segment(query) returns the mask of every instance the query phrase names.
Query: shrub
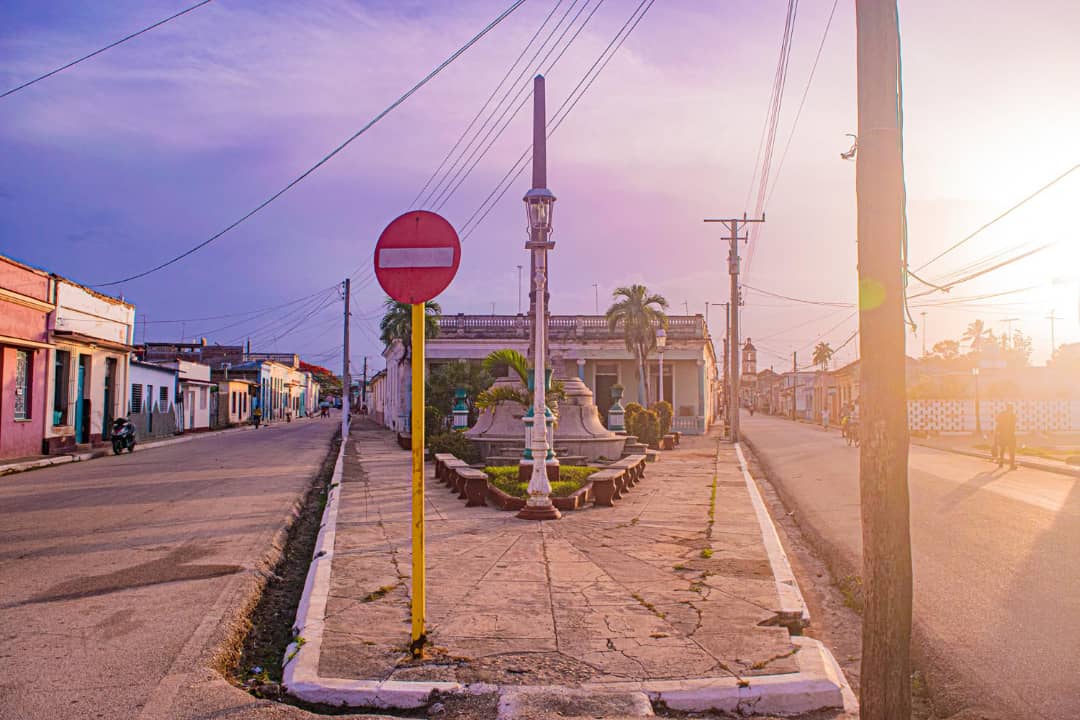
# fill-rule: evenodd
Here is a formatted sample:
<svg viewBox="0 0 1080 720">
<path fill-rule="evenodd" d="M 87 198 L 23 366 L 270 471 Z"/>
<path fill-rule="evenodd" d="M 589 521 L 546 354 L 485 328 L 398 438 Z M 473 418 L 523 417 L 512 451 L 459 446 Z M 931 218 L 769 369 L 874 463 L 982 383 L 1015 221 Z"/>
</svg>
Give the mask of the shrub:
<svg viewBox="0 0 1080 720">
<path fill-rule="evenodd" d="M 654 446 L 658 443 L 660 436 L 660 423 L 658 414 L 652 410 L 643 410 L 635 415 L 632 423 L 628 422 L 627 427 L 628 433 L 637 437 L 639 442 L 650 446 Z"/>
<path fill-rule="evenodd" d="M 492 485 L 511 496 L 523 498 L 527 497 L 528 482 L 522 482 L 518 480 L 518 466 L 491 466 L 484 469 L 487 474 Z M 580 489 L 587 481 L 588 476 L 596 472 L 598 468 L 590 467 L 567 466 L 560 468 L 560 480 L 551 483 L 552 496 L 565 497 Z"/>
<path fill-rule="evenodd" d="M 429 405 L 425 406 L 425 418 L 424 423 L 425 437 L 432 437 L 446 432 L 445 421 L 445 415 L 439 408 Z"/>
<path fill-rule="evenodd" d="M 462 432 L 450 431 L 431 436 L 427 441 L 427 446 L 431 454 L 442 453 L 448 453 L 469 464 L 479 462 L 480 454 L 478 449 Z"/>
<path fill-rule="evenodd" d="M 628 433 L 633 434 L 630 430 L 631 424 L 634 418 L 646 409 L 640 404 L 635 402 L 631 402 L 626 405 L 624 409 L 624 425 L 627 429 Z"/>
<path fill-rule="evenodd" d="M 659 433 L 661 437 L 669 433 L 672 425 L 673 411 L 672 405 L 666 401 L 659 401 L 650 406 L 650 410 L 656 412 L 658 416 L 660 429 Z"/>
</svg>

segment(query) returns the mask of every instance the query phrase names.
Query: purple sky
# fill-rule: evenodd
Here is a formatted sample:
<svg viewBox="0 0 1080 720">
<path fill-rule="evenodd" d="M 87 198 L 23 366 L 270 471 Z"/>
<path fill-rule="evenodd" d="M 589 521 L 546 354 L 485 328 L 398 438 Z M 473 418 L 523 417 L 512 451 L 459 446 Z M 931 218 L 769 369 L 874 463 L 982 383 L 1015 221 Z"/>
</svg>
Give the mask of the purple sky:
<svg viewBox="0 0 1080 720">
<path fill-rule="evenodd" d="M 344 140 L 505 8 L 510 1 L 288 3 L 217 0 L 199 10 L 0 102 L 0 251 L 93 285 L 144 270 L 207 238 L 252 208 Z M 744 212 L 787 4 L 781 1 L 658 1 L 549 143 L 549 184 L 558 197 L 551 276 L 554 313 L 593 312 L 596 282 L 603 311 L 614 286 L 640 281 L 669 297 L 673 312 L 697 312 L 727 297 L 722 229 L 701 219 Z M 356 268 L 355 363 L 380 351 L 375 337 L 382 295 L 369 272 L 371 248 L 384 225 L 404 211 L 557 0 L 531 0 L 389 117 L 268 209 L 202 251 L 155 275 L 115 288 L 139 306 L 139 338 L 161 340 L 206 334 L 213 343 L 253 338 L 259 348 L 299 351 L 337 368 L 340 303 L 325 295 L 257 317 L 195 320 L 278 305 L 328 288 Z M 1034 2 L 902 2 L 907 175 L 911 252 L 916 267 L 1080 160 L 1080 43 L 1080 6 L 1070 0 Z M 838 158 L 856 124 L 853 2 L 840 3 L 782 173 L 776 170 L 832 2 L 804 0 L 800 4 L 773 172 L 776 183 L 746 282 L 791 296 L 850 303 L 855 296 L 855 166 Z M 1080 170 L 925 271 L 930 278 L 946 276 L 994 254 L 1058 239 L 1060 246 L 952 291 L 962 298 L 1038 285 L 1030 292 L 927 310 L 929 344 L 959 332 L 977 316 L 999 331 L 1008 316 L 1035 338 L 1037 362 L 1048 354 L 1050 310 L 1057 310 L 1056 342 L 1079 341 L 1080 249 L 1075 227 Z M 0 8 L 0 92 L 181 9 L 188 1 L 7 0 Z M 517 263 L 527 263 L 521 196 L 529 184 L 525 173 L 465 243 L 460 276 L 440 300 L 447 312 L 512 312 L 517 310 Z M 744 332 L 758 340 L 762 363 L 787 367 L 792 349 L 805 353 L 822 335 L 836 347 L 856 328 L 851 310 L 791 303 L 747 292 Z M 638 3 L 606 0 L 548 78 L 549 108 L 556 108 Z M 529 112 L 523 111 L 441 211 L 460 228 L 529 142 Z M 853 359 L 853 342 L 838 357 Z"/>
</svg>

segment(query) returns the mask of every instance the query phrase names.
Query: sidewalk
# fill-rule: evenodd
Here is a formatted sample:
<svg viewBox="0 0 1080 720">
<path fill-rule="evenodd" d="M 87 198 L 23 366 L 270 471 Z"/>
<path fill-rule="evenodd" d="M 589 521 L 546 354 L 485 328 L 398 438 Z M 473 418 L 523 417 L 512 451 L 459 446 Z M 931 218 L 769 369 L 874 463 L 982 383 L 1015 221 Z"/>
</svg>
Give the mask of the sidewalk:
<svg viewBox="0 0 1080 720">
<path fill-rule="evenodd" d="M 757 512 L 733 446 L 719 443 L 716 435 L 684 438 L 682 446 L 648 467 L 646 478 L 612 508 L 593 508 L 567 513 L 557 522 L 527 522 L 491 507 L 470 508 L 427 473 L 427 608 L 431 652 L 423 662 L 409 661 L 410 519 L 410 456 L 397 447 L 393 433 L 356 423 L 343 457 L 340 493 L 328 507 L 325 552 L 313 565 L 296 627 L 304 640 L 289 657 L 285 680 L 293 694 L 311 701 L 383 707 L 421 707 L 431 691 L 499 691 L 504 705 L 528 687 L 558 694 L 582 692 L 610 697 L 626 716 L 628 707 L 651 711 L 650 701 L 660 700 L 673 709 L 779 712 L 800 712 L 842 705 L 843 679 L 827 651 L 811 638 L 795 637 L 776 623 L 781 608 L 791 617 L 790 600 L 781 601 L 773 566 L 787 563 L 777 542 L 770 557 Z"/>
</svg>

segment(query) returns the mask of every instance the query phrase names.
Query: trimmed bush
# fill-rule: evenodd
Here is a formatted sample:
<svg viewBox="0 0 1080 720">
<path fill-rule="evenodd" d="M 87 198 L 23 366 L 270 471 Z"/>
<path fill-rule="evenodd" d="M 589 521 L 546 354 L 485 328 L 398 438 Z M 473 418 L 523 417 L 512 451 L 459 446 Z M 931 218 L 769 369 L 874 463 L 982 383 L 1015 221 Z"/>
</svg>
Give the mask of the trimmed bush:
<svg viewBox="0 0 1080 720">
<path fill-rule="evenodd" d="M 440 409 L 434 406 L 428 405 L 425 408 L 425 415 L 424 424 L 426 437 L 433 437 L 446 432 L 445 421 L 445 415 Z"/>
<path fill-rule="evenodd" d="M 480 462 L 480 454 L 478 448 L 461 432 L 451 431 L 434 435 L 426 440 L 429 452 L 433 455 L 437 453 L 448 453 L 469 464 Z"/>
<path fill-rule="evenodd" d="M 627 423 L 627 429 L 628 433 L 637 437 L 639 442 L 650 446 L 654 446 L 658 444 L 660 437 L 660 423 L 658 414 L 652 410 L 643 410 L 635 415 L 633 421 Z"/>
<path fill-rule="evenodd" d="M 640 403 L 632 402 L 626 405 L 624 409 L 624 427 L 626 427 L 629 434 L 633 434 L 630 429 L 633 419 L 640 413 L 645 411 L 645 409 Z"/>
<path fill-rule="evenodd" d="M 528 496 L 528 483 L 518 481 L 518 466 L 491 466 L 484 469 L 487 474 L 492 485 L 507 494 L 516 497 L 524 498 Z M 565 466 L 560 468 L 560 480 L 551 483 L 553 497 L 565 497 L 580 489 L 586 483 L 589 476 L 599 470 L 594 467 Z"/>
<path fill-rule="evenodd" d="M 669 433 L 672 425 L 673 411 L 672 405 L 666 401 L 660 401 L 650 405 L 650 410 L 656 412 L 658 416 L 660 429 L 659 433 L 661 437 Z"/>
</svg>

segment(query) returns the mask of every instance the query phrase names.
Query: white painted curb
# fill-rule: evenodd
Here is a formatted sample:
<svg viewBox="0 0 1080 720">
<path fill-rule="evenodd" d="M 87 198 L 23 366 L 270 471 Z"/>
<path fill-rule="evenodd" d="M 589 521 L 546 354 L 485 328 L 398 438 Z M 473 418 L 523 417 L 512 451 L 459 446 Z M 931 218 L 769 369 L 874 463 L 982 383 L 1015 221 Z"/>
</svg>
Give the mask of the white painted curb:
<svg viewBox="0 0 1080 720">
<path fill-rule="evenodd" d="M 412 709 L 427 705 L 432 692 L 477 694 L 495 692 L 503 696 L 526 692 L 566 694 L 567 688 L 559 686 L 502 686 L 448 682 L 358 680 L 320 677 L 318 672 L 330 583 L 344 460 L 348 438 L 341 442 L 314 554 L 297 611 L 294 634 L 304 641 L 291 643 L 283 660 L 283 685 L 289 694 L 307 702 L 358 707 Z M 800 714 L 821 709 L 856 710 L 855 699 L 836 661 L 826 647 L 814 638 L 795 636 L 790 639 L 799 650 L 795 656 L 799 670 L 795 673 L 742 678 L 726 677 L 671 681 L 585 683 L 581 691 L 643 693 L 653 702 L 661 701 L 672 709 L 690 711 L 718 710 L 748 714 Z M 748 483 L 753 485 L 740 450 L 739 455 Z M 795 582 L 794 587 L 803 612 L 806 608 Z M 777 548 L 780 540 L 768 519 Z M 758 493 L 755 506 L 765 508 Z"/>
<path fill-rule="evenodd" d="M 780 603 L 779 611 L 784 615 L 791 618 L 800 618 L 804 626 L 810 626 L 810 616 L 804 599 L 774 524 L 755 481 L 751 475 L 740 443 L 736 443 L 735 448 L 744 478 L 762 533 L 764 543 L 775 580 Z"/>
</svg>

